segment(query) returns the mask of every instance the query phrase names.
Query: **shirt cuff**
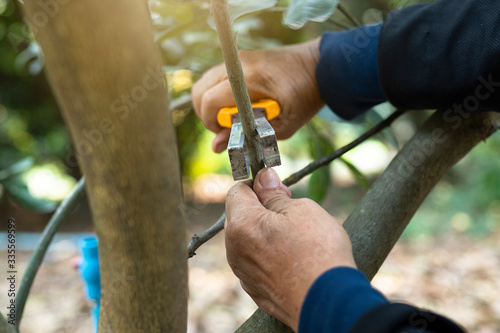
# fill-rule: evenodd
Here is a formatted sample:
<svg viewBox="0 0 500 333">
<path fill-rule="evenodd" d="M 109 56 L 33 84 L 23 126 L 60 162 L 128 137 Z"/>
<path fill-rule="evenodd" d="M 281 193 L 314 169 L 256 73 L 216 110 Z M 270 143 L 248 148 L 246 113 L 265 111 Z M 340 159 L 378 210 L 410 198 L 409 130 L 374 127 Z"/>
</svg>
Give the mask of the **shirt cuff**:
<svg viewBox="0 0 500 333">
<path fill-rule="evenodd" d="M 347 267 L 338 267 L 330 270 L 321 275 L 313 284 L 307 294 L 301 310 L 298 333 L 305 333 L 309 332 L 320 333 L 325 332 L 348 333 L 361 316 L 370 310 L 380 305 L 389 303 L 387 299 L 379 292 L 373 288 L 367 278 L 359 271 L 353 268 Z"/>
<path fill-rule="evenodd" d="M 339 116 L 344 119 L 350 120 L 365 112 L 374 106 L 387 100 L 380 83 L 377 62 L 377 43 L 382 24 L 369 25 L 341 32 L 327 32 L 323 34 L 320 44 L 320 57 L 316 69 L 316 75 L 319 88 L 323 98 L 328 106 Z"/>
</svg>

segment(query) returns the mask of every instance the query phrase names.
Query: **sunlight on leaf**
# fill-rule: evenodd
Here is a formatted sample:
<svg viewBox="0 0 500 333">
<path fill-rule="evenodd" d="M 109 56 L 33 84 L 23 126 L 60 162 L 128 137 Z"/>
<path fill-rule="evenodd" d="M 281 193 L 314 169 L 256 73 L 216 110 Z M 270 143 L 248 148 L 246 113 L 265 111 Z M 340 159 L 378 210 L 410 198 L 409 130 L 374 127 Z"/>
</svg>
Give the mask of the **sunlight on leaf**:
<svg viewBox="0 0 500 333">
<path fill-rule="evenodd" d="M 51 201 L 61 201 L 70 194 L 76 184 L 76 180 L 72 177 L 66 174 L 62 168 L 62 167 L 54 163 L 50 163 L 38 166 L 37 166 L 26 172 L 24 179 L 30 194 L 34 197 Z"/>
<path fill-rule="evenodd" d="M 270 8 L 275 6 L 278 0 L 255 0 L 251 1 L 243 0 L 229 0 L 228 3 L 231 21 L 233 22 L 240 17 L 244 15 L 259 11 Z M 214 21 L 211 15 L 208 19 L 208 24 L 215 30 L 216 30 Z"/>
<path fill-rule="evenodd" d="M 308 21 L 323 22 L 327 20 L 334 12 L 338 4 L 338 0 L 292 0 L 288 9 L 285 14 L 283 21 L 283 24 L 293 29 L 299 29 L 305 25 Z"/>
</svg>

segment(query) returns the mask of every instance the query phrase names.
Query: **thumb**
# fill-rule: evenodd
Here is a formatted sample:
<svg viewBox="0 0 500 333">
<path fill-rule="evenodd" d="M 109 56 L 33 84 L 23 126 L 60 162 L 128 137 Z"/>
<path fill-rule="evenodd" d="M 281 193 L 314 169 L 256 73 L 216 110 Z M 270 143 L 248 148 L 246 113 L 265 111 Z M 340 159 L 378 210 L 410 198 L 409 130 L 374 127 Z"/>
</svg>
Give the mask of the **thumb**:
<svg viewBox="0 0 500 333">
<path fill-rule="evenodd" d="M 283 185 L 277 173 L 271 168 L 266 168 L 259 171 L 254 181 L 253 189 L 262 205 L 268 209 L 279 213 L 291 204 L 291 193 L 288 187 Z"/>
</svg>

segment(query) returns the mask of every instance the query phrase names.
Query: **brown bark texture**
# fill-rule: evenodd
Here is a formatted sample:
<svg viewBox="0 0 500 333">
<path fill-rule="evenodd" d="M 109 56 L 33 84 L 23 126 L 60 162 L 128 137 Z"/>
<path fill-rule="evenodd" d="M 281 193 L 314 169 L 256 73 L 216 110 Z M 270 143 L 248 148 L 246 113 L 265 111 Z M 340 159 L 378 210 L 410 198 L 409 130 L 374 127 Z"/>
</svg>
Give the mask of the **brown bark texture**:
<svg viewBox="0 0 500 333">
<path fill-rule="evenodd" d="M 500 114 L 491 112 L 465 114 L 451 122 L 446 120 L 445 111 L 437 111 L 427 120 L 414 136 L 402 149 L 365 195 L 353 212 L 344 223 L 353 245 L 354 256 L 359 269 L 371 280 L 374 276 L 397 241 L 420 205 L 431 190 L 444 174 L 475 146 L 486 139 L 500 127 Z M 258 309 L 236 332 L 288 333 L 293 332 L 290 328 Z"/>
<path fill-rule="evenodd" d="M 159 50 L 154 42 L 152 26 L 146 2 L 133 0 L 114 1 L 108 0 L 56 1 L 48 2 L 29 0 L 24 5 L 26 17 L 44 54 L 47 74 L 66 123 L 70 130 L 78 162 L 86 178 L 86 186 L 99 245 L 101 280 L 101 299 L 99 323 L 99 332 L 185 332 L 187 323 L 187 282 L 186 243 L 180 171 L 174 129 L 171 122 Z"/>
</svg>

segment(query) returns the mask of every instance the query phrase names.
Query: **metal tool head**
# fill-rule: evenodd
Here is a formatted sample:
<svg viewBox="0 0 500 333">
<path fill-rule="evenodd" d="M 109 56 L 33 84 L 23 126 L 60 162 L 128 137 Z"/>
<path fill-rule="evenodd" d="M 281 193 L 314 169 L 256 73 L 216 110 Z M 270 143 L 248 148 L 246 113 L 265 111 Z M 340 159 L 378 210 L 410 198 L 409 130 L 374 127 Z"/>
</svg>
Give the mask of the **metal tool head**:
<svg viewBox="0 0 500 333">
<path fill-rule="evenodd" d="M 229 155 L 232 172 L 234 180 L 242 180 L 250 177 L 250 165 L 245 143 L 243 130 L 237 114 L 233 115 L 233 123 L 227 149 Z M 264 110 L 256 108 L 254 110 L 256 118 L 256 127 L 259 139 L 259 153 L 262 157 L 265 165 L 268 167 L 279 166 L 281 162 L 275 132 L 265 116 Z"/>
<path fill-rule="evenodd" d="M 240 122 L 236 123 L 233 123 L 227 148 L 234 181 L 237 180 L 245 179 L 249 178 L 250 169 L 250 165 L 247 152 L 245 148 L 244 137 L 242 126 Z"/>
</svg>

